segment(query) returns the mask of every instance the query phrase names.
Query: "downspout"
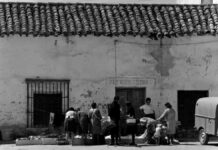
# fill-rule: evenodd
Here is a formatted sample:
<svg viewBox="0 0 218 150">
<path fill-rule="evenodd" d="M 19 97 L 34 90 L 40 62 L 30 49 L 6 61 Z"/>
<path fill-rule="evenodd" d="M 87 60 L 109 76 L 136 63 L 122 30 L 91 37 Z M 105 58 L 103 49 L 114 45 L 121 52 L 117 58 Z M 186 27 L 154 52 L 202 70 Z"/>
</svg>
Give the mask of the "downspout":
<svg viewBox="0 0 218 150">
<path fill-rule="evenodd" d="M 119 40 L 114 40 L 114 44 L 115 56 L 115 72 L 114 76 L 115 80 L 115 90 L 117 86 L 117 52 L 116 45 L 118 41 Z"/>
<path fill-rule="evenodd" d="M 163 67 L 163 54 L 162 50 L 163 46 L 163 41 L 161 37 L 160 39 L 160 50 L 161 56 L 160 54 L 161 59 L 160 57 L 161 64 L 160 75 L 160 99 L 162 99 L 163 95 L 163 89 L 162 84 L 163 86 L 162 82 L 163 78 L 162 80 L 162 75 L 163 69 L 162 71 Z M 159 112 L 158 111 L 159 115 L 161 115 L 161 113 L 159 107 L 160 103 L 159 105 L 160 101 L 158 104 L 158 108 Z"/>
</svg>

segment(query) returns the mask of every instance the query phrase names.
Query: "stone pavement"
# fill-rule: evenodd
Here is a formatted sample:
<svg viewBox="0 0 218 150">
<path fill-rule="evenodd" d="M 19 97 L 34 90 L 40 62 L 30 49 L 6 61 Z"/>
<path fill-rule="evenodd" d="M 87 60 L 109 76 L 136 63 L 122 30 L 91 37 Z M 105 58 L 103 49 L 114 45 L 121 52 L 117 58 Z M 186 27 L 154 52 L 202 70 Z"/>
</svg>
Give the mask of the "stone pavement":
<svg viewBox="0 0 218 150">
<path fill-rule="evenodd" d="M 0 141 L 0 150 L 88 150 L 124 150 L 122 149 L 129 150 L 218 150 L 218 138 L 211 138 L 208 145 L 204 146 L 199 143 L 196 138 L 189 138 L 191 139 L 186 138 L 184 139 L 179 139 L 180 143 L 179 145 L 163 145 L 157 146 L 159 145 L 138 144 L 137 146 L 130 146 L 126 144 L 121 145 L 117 146 L 112 146 L 105 144 L 107 145 L 90 146 L 80 145 L 76 146 L 68 145 L 30 145 L 16 146 L 15 141 Z M 142 141 L 140 141 L 136 140 L 137 143 L 142 143 Z M 108 141 L 105 142 L 109 143 Z"/>
<path fill-rule="evenodd" d="M 0 150 L 88 150 L 124 150 L 122 149 L 129 150 L 218 150 L 218 141 L 216 142 L 210 142 L 208 145 L 204 146 L 200 145 L 199 142 L 180 142 L 180 145 L 159 145 L 161 146 L 153 145 L 141 144 L 137 146 L 130 146 L 126 145 L 114 146 L 105 145 L 93 146 L 80 146 L 62 145 L 36 145 L 20 146 L 16 146 L 14 143 L 14 142 L 11 144 L 1 144 L 0 146 Z"/>
</svg>

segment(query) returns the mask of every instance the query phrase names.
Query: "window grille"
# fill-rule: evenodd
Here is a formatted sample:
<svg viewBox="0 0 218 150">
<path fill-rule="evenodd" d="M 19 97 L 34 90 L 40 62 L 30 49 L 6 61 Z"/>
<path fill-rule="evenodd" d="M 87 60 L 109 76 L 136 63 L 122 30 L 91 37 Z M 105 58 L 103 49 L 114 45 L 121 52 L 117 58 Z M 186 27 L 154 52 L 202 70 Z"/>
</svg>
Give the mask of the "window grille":
<svg viewBox="0 0 218 150">
<path fill-rule="evenodd" d="M 39 94 L 61 94 L 62 104 L 62 114 L 66 113 L 65 112 L 69 107 L 69 86 L 70 80 L 66 79 L 62 80 L 54 79 L 26 79 L 27 91 L 27 127 L 34 127 L 34 95 Z"/>
</svg>

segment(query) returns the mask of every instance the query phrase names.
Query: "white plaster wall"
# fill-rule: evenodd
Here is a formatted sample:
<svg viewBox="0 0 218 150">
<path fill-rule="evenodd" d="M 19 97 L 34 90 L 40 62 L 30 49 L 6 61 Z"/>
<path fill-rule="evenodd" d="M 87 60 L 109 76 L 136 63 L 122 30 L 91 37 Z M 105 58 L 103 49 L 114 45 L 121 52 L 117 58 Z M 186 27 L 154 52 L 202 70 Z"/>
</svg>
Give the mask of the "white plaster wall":
<svg viewBox="0 0 218 150">
<path fill-rule="evenodd" d="M 105 37 L 95 37 L 91 36 L 85 37 L 73 37 L 69 38 L 61 37 L 20 37 L 15 35 L 11 37 L 5 37 L 0 39 L 0 94 L 1 102 L 0 109 L 2 112 L 0 113 L 1 125 L 21 124 L 26 125 L 26 87 L 25 78 L 41 78 L 70 79 L 70 105 L 77 107 L 81 107 L 86 110 L 90 107 L 90 103 L 94 101 L 101 104 L 107 104 L 111 102 L 115 92 L 114 85 L 106 85 L 107 78 L 115 76 L 115 53 L 114 40 L 116 39 Z M 145 70 L 143 63 L 137 57 L 141 55 L 146 48 L 138 46 L 132 46 L 130 50 L 128 47 L 122 47 L 122 43 L 118 45 L 117 51 L 118 62 L 117 67 L 120 71 L 116 75 L 144 76 Z M 145 39 L 137 38 L 122 38 L 125 39 L 129 39 L 126 41 L 137 41 L 144 42 Z M 132 60 L 132 54 L 134 54 L 134 59 Z M 103 114 L 106 113 L 104 109 Z"/>
<path fill-rule="evenodd" d="M 217 96 L 218 82 L 217 76 L 218 72 L 217 60 L 218 60 L 217 44 L 218 38 L 210 36 L 174 38 L 170 39 L 164 39 L 160 47 L 160 41 L 153 41 L 147 38 L 135 37 L 122 37 L 118 38 L 86 36 L 86 37 L 35 37 L 20 37 L 16 35 L 15 36 L 0 38 L 0 111 L 0 126 L 17 125 L 26 125 L 26 87 L 25 78 L 41 78 L 70 79 L 70 105 L 76 107 L 81 107 L 86 111 L 92 101 L 99 103 L 103 114 L 106 114 L 105 105 L 111 102 L 115 92 L 115 85 L 107 82 L 108 78 L 117 76 L 130 78 L 135 77 L 150 79 L 155 82 L 146 85 L 146 96 L 152 97 L 152 101 L 158 116 L 163 111 L 165 102 L 170 101 L 176 109 L 177 107 L 177 90 L 209 90 L 209 96 Z M 118 40 L 115 46 L 113 40 Z M 115 49 L 117 55 L 115 64 Z M 115 74 L 115 65 L 118 71 Z"/>
<path fill-rule="evenodd" d="M 201 4 L 201 0 L 177 0 L 177 3 L 180 4 Z"/>
<path fill-rule="evenodd" d="M 217 62 L 218 55 L 217 48 L 217 44 L 218 38 L 211 36 L 200 36 L 196 37 L 195 36 L 191 37 L 180 38 L 176 40 L 167 39 L 162 42 L 168 45 L 163 46 L 163 64 L 170 64 L 169 74 L 166 76 L 162 76 L 162 84 L 161 84 L 163 96 L 162 98 L 163 102 L 168 101 L 172 102 L 175 108 L 177 108 L 177 90 L 209 90 L 209 96 L 218 96 L 217 86 L 218 82 L 217 78 L 218 74 L 217 69 L 218 69 Z M 169 63 L 169 60 L 173 62 Z M 169 66 L 166 67 L 169 68 Z"/>
</svg>

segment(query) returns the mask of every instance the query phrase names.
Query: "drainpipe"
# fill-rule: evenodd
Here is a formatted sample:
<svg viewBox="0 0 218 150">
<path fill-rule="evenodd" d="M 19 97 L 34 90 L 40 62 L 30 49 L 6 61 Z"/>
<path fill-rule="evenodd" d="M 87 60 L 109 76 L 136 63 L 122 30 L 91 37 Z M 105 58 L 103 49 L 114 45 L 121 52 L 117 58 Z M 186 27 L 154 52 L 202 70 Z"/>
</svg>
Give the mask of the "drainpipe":
<svg viewBox="0 0 218 150">
<path fill-rule="evenodd" d="M 161 56 L 160 54 L 161 59 L 160 57 L 161 63 L 161 71 L 160 76 L 161 74 L 160 78 L 161 82 L 160 80 L 160 98 L 161 100 L 163 95 L 162 90 L 163 90 L 162 83 L 163 85 L 162 80 L 164 79 L 162 79 L 163 65 L 163 54 L 162 50 L 163 46 L 163 41 L 161 37 L 160 40 L 160 50 Z M 158 109 L 159 113 L 158 111 L 159 115 L 161 115 L 160 108 L 159 110 L 160 103 L 159 101 L 158 105 Z"/>
<path fill-rule="evenodd" d="M 163 46 L 163 42 L 161 37 L 160 39 L 160 48 L 164 47 Z"/>
<path fill-rule="evenodd" d="M 117 52 L 116 45 L 118 41 L 119 40 L 114 40 L 114 44 L 115 56 L 115 77 L 114 75 L 115 81 L 115 89 L 117 86 Z"/>
</svg>

